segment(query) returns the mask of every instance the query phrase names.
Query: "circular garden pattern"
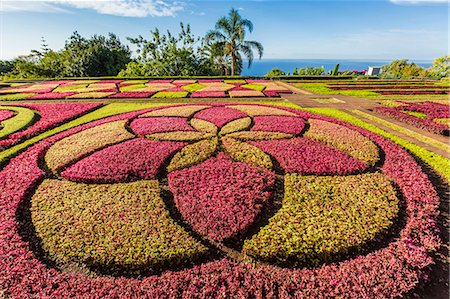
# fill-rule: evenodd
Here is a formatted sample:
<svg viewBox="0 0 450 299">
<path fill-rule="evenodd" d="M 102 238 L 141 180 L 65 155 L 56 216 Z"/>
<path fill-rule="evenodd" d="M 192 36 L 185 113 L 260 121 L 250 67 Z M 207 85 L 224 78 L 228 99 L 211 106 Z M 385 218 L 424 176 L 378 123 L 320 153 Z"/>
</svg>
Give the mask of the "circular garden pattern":
<svg viewBox="0 0 450 299">
<path fill-rule="evenodd" d="M 118 298 L 140 297 L 155 298 L 391 298 L 407 293 L 426 277 L 432 254 L 439 246 L 435 220 L 439 199 L 430 182 L 411 156 L 397 145 L 375 134 L 334 119 L 286 108 L 251 104 L 202 104 L 168 106 L 117 115 L 73 128 L 42 141 L 11 160 L 0 173 L 1 243 L 0 268 L 5 270 L 0 281 L 6 295 L 14 297 L 79 297 Z"/>
</svg>

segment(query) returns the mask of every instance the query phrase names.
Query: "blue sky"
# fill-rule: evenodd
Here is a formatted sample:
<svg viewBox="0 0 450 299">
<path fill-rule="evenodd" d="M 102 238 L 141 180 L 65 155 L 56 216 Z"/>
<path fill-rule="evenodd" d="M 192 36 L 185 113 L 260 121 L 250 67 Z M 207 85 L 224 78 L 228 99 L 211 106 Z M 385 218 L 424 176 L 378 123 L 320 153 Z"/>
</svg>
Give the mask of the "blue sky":
<svg viewBox="0 0 450 299">
<path fill-rule="evenodd" d="M 248 38 L 260 41 L 265 47 L 264 58 L 321 59 L 385 59 L 406 58 L 414 60 L 430 60 L 449 53 L 449 3 L 445 0 L 364 0 L 352 1 L 344 0 L 326 1 L 316 0 L 281 1 L 249 0 L 245 1 L 161 0 L 92 0 L 88 1 L 70 0 L 54 0 L 14 1 L 0 0 L 1 25 L 0 32 L 0 59 L 10 59 L 16 56 L 29 53 L 31 49 L 39 49 L 41 36 L 45 38 L 52 49 L 59 49 L 74 30 L 85 36 L 115 32 L 125 43 L 128 36 L 148 35 L 151 29 L 158 27 L 162 30 L 168 29 L 175 33 L 179 27 L 179 22 L 190 23 L 194 33 L 201 35 L 213 27 L 216 20 L 227 13 L 231 7 L 238 8 L 243 16 L 253 21 L 255 30 Z"/>
</svg>

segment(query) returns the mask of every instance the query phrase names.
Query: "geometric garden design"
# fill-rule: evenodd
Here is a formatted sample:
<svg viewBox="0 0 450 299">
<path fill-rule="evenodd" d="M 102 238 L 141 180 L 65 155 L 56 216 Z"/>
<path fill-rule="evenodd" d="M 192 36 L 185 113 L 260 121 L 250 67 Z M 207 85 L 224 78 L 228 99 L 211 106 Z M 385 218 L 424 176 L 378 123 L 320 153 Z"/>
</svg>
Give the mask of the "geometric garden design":
<svg viewBox="0 0 450 299">
<path fill-rule="evenodd" d="M 6 269 L 0 280 L 10 296 L 75 297 L 90 293 L 104 297 L 239 298 L 316 298 L 320 293 L 331 297 L 355 297 L 364 293 L 367 298 L 395 297 L 406 293 L 425 277 L 432 253 L 440 246 L 436 221 L 439 199 L 432 185 L 412 156 L 399 146 L 376 134 L 335 119 L 289 108 L 254 104 L 215 103 L 164 106 L 120 114 L 77 126 L 42 140 L 16 156 L 0 172 L 0 239 L 0 269 Z"/>
</svg>

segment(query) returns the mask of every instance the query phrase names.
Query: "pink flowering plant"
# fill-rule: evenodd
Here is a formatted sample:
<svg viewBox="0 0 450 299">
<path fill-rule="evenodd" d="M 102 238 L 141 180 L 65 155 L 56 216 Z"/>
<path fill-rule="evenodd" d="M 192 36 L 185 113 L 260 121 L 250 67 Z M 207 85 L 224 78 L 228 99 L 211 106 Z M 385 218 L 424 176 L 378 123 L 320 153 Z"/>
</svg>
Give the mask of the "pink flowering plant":
<svg viewBox="0 0 450 299">
<path fill-rule="evenodd" d="M 436 122 L 435 119 L 446 119 L 450 118 L 450 105 L 431 102 L 425 102 L 423 103 L 415 103 L 411 104 L 407 103 L 396 107 L 376 107 L 375 111 L 379 113 L 400 121 L 411 125 L 437 134 L 448 135 L 449 133 L 449 125 Z"/>
<path fill-rule="evenodd" d="M 65 298 L 86 297 L 117 298 L 340 298 L 393 298 L 404 296 L 426 277 L 435 250 L 440 246 L 436 222 L 439 200 L 431 183 L 411 155 L 397 145 L 373 133 L 334 119 L 292 109 L 267 106 L 223 103 L 180 105 L 125 113 L 78 126 L 43 140 L 11 160 L 0 172 L 0 285 L 7 298 Z M 360 144 L 365 151 L 377 148 L 384 158 L 371 167 L 378 151 L 369 154 L 357 152 Z M 340 142 L 347 129 L 355 133 L 348 141 Z M 323 137 L 330 128 L 338 133 L 328 141 Z M 399 216 L 400 202 L 407 212 Z M 309 135 L 310 121 L 317 128 Z"/>
</svg>

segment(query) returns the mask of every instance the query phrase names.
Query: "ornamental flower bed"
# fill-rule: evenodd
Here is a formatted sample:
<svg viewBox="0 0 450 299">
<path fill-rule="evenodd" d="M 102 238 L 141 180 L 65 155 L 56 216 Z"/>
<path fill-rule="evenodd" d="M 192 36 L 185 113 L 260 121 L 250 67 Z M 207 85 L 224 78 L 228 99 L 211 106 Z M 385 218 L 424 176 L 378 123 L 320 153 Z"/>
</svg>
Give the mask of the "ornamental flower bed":
<svg viewBox="0 0 450 299">
<path fill-rule="evenodd" d="M 5 138 L 0 140 L 0 146 L 4 148 L 11 146 L 21 141 L 32 137 L 57 126 L 80 116 L 102 106 L 100 103 L 56 103 L 52 104 L 25 104 L 15 105 L 12 107 L 21 107 L 31 109 L 35 115 L 36 122 L 27 127 L 20 128 L 16 131 Z M 37 118 L 37 114 L 39 114 L 40 118 Z M 6 110 L 8 106 L 4 106 Z"/>
<path fill-rule="evenodd" d="M 191 93 L 191 98 L 224 98 L 228 96 L 222 91 L 216 91 L 208 92 L 200 91 L 196 91 Z"/>
<path fill-rule="evenodd" d="M 215 98 L 238 97 L 280 97 L 280 93 L 291 93 L 293 92 L 283 87 L 272 81 L 264 80 L 251 80 L 237 79 L 233 80 L 211 79 L 203 79 L 199 80 L 191 79 L 181 80 L 71 80 L 49 81 L 36 84 L 29 84 L 0 89 L 0 100 L 23 100 L 33 96 L 32 100 L 61 99 L 68 97 L 71 99 L 80 99 L 91 98 L 95 99 L 106 98 L 147 98 L 151 97 L 162 98 L 182 98 L 186 97 L 195 98 Z M 109 96 L 105 93 L 111 93 Z"/>
<path fill-rule="evenodd" d="M 25 98 L 28 100 L 43 100 L 62 99 L 72 96 L 73 95 L 77 93 L 71 92 L 51 92 L 49 93 L 43 93 L 32 96 Z"/>
<path fill-rule="evenodd" d="M 449 105 L 442 104 L 431 102 L 425 102 L 420 104 L 410 104 L 404 103 L 401 105 L 394 107 L 376 107 L 375 111 L 392 118 L 411 125 L 437 134 L 448 135 L 449 133 L 449 126 L 446 124 L 439 123 L 439 119 L 450 118 L 450 114 Z"/>
<path fill-rule="evenodd" d="M 150 98 L 153 94 L 154 96 L 155 92 L 121 92 L 119 93 L 114 94 L 110 96 L 108 97 L 110 98 Z"/>
<path fill-rule="evenodd" d="M 0 170 L 0 283 L 4 296 L 14 298 L 128 298 L 394 298 L 405 296 L 426 278 L 434 251 L 440 246 L 435 218 L 438 213 L 439 199 L 431 183 L 411 155 L 397 145 L 373 133 L 334 119 L 292 109 L 255 105 L 215 104 L 168 106 L 116 115 L 72 128 L 43 140 L 19 154 Z M 154 124 L 163 117 L 178 117 L 190 124 L 200 120 L 210 125 L 194 126 L 198 131 L 180 129 L 167 141 L 157 133 L 146 139 L 128 131 L 127 125 L 137 119 L 154 118 Z M 296 118 L 306 128 L 287 133 L 263 123 L 268 116 Z M 357 144 L 371 144 L 378 146 L 384 158 L 375 169 L 367 166 L 365 155 L 355 153 Z M 325 128 L 336 125 L 356 133 L 349 141 L 339 142 L 343 128 L 329 142 L 321 136 L 327 131 L 322 128 L 307 136 L 313 121 Z M 261 130 L 269 131 L 252 130 L 256 122 Z M 214 125 L 217 133 L 207 133 Z"/>
<path fill-rule="evenodd" d="M 15 115 L 13 111 L 7 110 L 0 110 L 0 122 L 1 122 L 14 116 Z"/>
</svg>

